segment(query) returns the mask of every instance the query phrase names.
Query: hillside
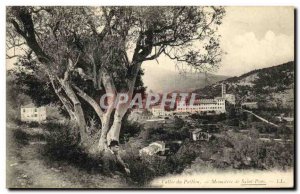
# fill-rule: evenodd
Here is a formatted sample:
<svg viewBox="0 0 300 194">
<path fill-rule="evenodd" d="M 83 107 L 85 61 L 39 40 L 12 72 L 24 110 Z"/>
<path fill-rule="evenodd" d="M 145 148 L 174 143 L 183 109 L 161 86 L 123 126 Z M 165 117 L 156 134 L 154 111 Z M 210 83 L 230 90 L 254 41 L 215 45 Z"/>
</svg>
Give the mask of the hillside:
<svg viewBox="0 0 300 194">
<path fill-rule="evenodd" d="M 216 83 L 206 87 L 202 89 L 198 89 L 194 91 L 203 97 L 212 97 L 221 95 L 221 88 L 220 84 L 223 83 L 225 84 L 227 89 L 227 93 L 232 93 L 236 95 L 237 101 L 238 103 L 244 101 L 258 101 L 261 106 L 271 107 L 292 108 L 293 110 L 294 102 L 294 62 L 292 61 L 287 63 L 286 63 L 275 66 L 251 71 L 238 77 L 232 77 L 222 81 Z"/>
<path fill-rule="evenodd" d="M 178 72 L 172 71 L 162 71 L 154 69 L 148 69 L 143 78 L 144 80 L 145 85 L 148 89 L 153 91 L 156 92 L 160 92 L 162 93 L 174 91 L 189 92 L 193 91 L 196 89 L 205 87 L 206 84 L 212 84 L 225 79 L 229 77 L 227 76 L 217 75 L 211 74 L 207 74 L 207 76 L 206 77 L 204 73 L 199 74 L 187 73 L 183 75 Z"/>
</svg>

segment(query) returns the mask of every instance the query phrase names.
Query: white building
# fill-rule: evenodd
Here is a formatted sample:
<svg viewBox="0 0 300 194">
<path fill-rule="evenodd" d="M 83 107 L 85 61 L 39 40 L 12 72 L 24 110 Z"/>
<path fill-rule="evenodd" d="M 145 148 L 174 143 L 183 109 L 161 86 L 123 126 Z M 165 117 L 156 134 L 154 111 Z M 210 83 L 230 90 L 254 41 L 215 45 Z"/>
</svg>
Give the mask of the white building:
<svg viewBox="0 0 300 194">
<path fill-rule="evenodd" d="M 164 111 L 164 107 L 163 109 L 160 105 L 156 106 L 152 106 L 151 108 L 151 111 L 154 117 L 155 116 L 162 116 L 163 115 L 165 110 Z"/>
<path fill-rule="evenodd" d="M 213 136 L 207 132 L 205 132 L 200 128 L 195 128 L 197 129 L 193 130 L 191 134 L 192 136 L 193 141 L 199 141 L 197 140 L 204 141 L 209 141 L 209 139 Z"/>
<path fill-rule="evenodd" d="M 225 99 L 221 97 L 217 97 L 213 99 L 203 99 L 192 105 L 186 104 L 185 102 L 181 102 L 177 103 L 177 105 L 176 112 L 181 113 L 185 113 L 183 112 L 190 113 L 198 113 L 209 112 L 213 112 L 217 114 L 225 113 L 226 112 L 225 105 Z"/>
<path fill-rule="evenodd" d="M 161 116 L 169 116 L 173 115 L 174 111 L 166 111 L 163 106 L 162 108 L 161 105 L 156 105 L 158 106 L 152 106 L 151 109 L 151 113 L 154 114 L 152 115 L 156 117 Z"/>
<path fill-rule="evenodd" d="M 128 120 L 133 121 L 143 121 L 151 118 L 151 114 L 147 111 L 142 109 L 133 109 L 129 115 L 128 118 Z"/>
<path fill-rule="evenodd" d="M 46 120 L 47 116 L 46 111 L 46 107 L 42 106 L 43 107 L 37 107 L 33 104 L 32 103 L 21 107 L 21 121 L 28 122 L 34 121 L 39 122 Z"/>
<path fill-rule="evenodd" d="M 220 114 L 226 112 L 226 106 L 225 102 L 227 101 L 232 104 L 235 104 L 235 95 L 233 94 L 227 94 L 226 92 L 226 88 L 225 84 L 221 84 L 221 93 L 222 97 L 216 97 L 212 99 L 205 99 L 195 100 L 195 101 L 192 106 L 188 104 L 184 101 L 180 101 L 176 103 L 177 107 L 174 111 L 166 111 L 163 106 L 162 108 L 160 105 L 156 106 L 153 106 L 151 109 L 153 116 L 167 116 L 172 115 L 175 113 L 192 113 L 190 114 L 197 113 L 205 113 L 203 112 L 210 113 Z"/>
<path fill-rule="evenodd" d="M 216 97 L 212 99 L 202 99 L 195 101 L 196 102 L 192 105 L 189 105 L 184 102 L 181 102 L 177 103 L 177 109 L 173 112 L 178 112 L 183 113 L 181 112 L 194 113 L 213 112 L 216 114 L 226 113 L 225 102 L 227 101 L 232 104 L 235 104 L 235 96 L 232 94 L 226 94 L 226 88 L 225 84 L 222 83 L 221 86 L 221 97 Z"/>
</svg>

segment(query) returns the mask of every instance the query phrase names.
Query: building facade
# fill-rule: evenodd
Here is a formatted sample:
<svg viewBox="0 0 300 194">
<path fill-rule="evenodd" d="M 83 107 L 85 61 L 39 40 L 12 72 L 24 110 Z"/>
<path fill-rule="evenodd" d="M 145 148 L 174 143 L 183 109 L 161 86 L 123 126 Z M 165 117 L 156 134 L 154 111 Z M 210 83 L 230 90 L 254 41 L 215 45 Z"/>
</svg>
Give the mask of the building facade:
<svg viewBox="0 0 300 194">
<path fill-rule="evenodd" d="M 142 121 L 146 120 L 151 119 L 151 114 L 149 112 L 142 109 L 133 109 L 129 115 L 128 118 L 128 120 L 133 121 Z"/>
<path fill-rule="evenodd" d="M 226 88 L 225 84 L 221 84 L 221 97 L 216 97 L 212 99 L 205 99 L 195 100 L 193 104 L 189 104 L 184 101 L 177 101 L 176 104 L 176 109 L 172 111 L 166 111 L 163 106 L 162 108 L 160 105 L 151 107 L 151 112 L 154 116 L 158 117 L 159 116 L 166 116 L 173 115 L 176 113 L 188 113 L 192 114 L 197 113 L 209 113 L 218 114 L 225 113 L 226 111 L 226 101 L 230 103 L 231 104 L 235 105 L 235 95 L 233 94 L 227 94 L 226 92 Z"/>
<path fill-rule="evenodd" d="M 47 116 L 46 111 L 46 107 L 42 106 L 43 107 L 37 107 L 33 104 L 29 104 L 25 106 L 22 106 L 21 109 L 21 121 L 28 122 L 33 122 L 31 121 L 40 122 L 46 120 Z"/>
<path fill-rule="evenodd" d="M 217 97 L 213 99 L 203 99 L 197 102 L 192 105 L 189 105 L 184 102 L 181 102 L 177 103 L 177 105 L 176 112 L 181 113 L 186 113 L 184 112 L 191 113 L 201 113 L 208 112 L 206 113 L 213 112 L 217 114 L 225 113 L 226 112 L 225 105 L 225 99 L 221 97 Z"/>
<path fill-rule="evenodd" d="M 163 116 L 169 116 L 173 115 L 174 111 L 166 111 L 163 106 L 162 108 L 161 105 L 156 105 L 158 106 L 152 106 L 151 109 L 151 113 L 154 114 L 152 115 L 156 117 Z"/>
</svg>

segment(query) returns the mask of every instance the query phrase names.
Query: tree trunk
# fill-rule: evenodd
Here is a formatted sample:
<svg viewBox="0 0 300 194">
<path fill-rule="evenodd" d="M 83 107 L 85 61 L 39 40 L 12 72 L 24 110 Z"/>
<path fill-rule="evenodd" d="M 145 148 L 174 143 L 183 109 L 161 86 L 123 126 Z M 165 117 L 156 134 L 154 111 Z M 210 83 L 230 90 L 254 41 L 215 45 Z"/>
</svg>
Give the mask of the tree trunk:
<svg viewBox="0 0 300 194">
<path fill-rule="evenodd" d="M 128 96 L 127 103 L 117 105 L 117 107 L 114 114 L 114 120 L 112 125 L 109 130 L 107 134 L 107 144 L 109 145 L 112 140 L 115 140 L 119 142 L 119 138 L 122 122 L 122 120 L 128 109 L 130 105 L 130 101 L 132 100 L 133 90 L 134 92 L 134 87 L 136 80 L 137 75 L 140 68 L 141 63 L 138 63 L 138 64 L 135 68 L 134 74 L 132 78 L 128 82 L 128 89 L 127 94 Z"/>
<path fill-rule="evenodd" d="M 67 81 L 63 81 L 62 84 L 63 87 L 65 92 L 69 98 L 72 102 L 74 107 L 74 113 L 76 122 L 79 128 L 80 136 L 81 140 L 79 141 L 83 144 L 86 143 L 88 139 L 88 135 L 86 129 L 87 127 L 86 122 L 84 117 L 84 113 L 80 102 L 78 98 L 75 93 L 71 87 L 69 82 Z"/>
<path fill-rule="evenodd" d="M 72 109 L 73 108 L 71 102 L 63 95 L 61 89 L 61 85 L 60 87 L 56 86 L 54 78 L 48 73 L 49 78 L 53 88 L 56 94 L 62 103 L 64 107 L 67 111 L 70 117 L 71 122 L 76 120 L 74 112 Z"/>
<path fill-rule="evenodd" d="M 102 120 L 102 125 L 101 134 L 99 139 L 98 148 L 99 151 L 102 152 L 107 149 L 107 141 L 106 139 L 109 128 L 109 121 L 110 119 L 107 120 L 106 118 L 103 122 Z"/>
<path fill-rule="evenodd" d="M 113 81 L 106 71 L 103 71 L 101 79 L 104 87 L 107 94 L 110 94 L 114 96 L 112 97 L 113 96 L 108 97 L 107 101 L 109 106 L 104 115 L 101 119 L 102 126 L 101 133 L 99 140 L 98 147 L 100 152 L 101 152 L 105 151 L 108 145 L 107 138 L 107 134 L 110 128 L 110 123 L 111 115 L 114 109 L 115 96 L 113 95 L 116 95 L 116 89 Z"/>
<path fill-rule="evenodd" d="M 80 103 L 78 99 L 70 87 L 69 82 L 63 82 L 64 84 L 59 80 L 54 78 L 56 77 L 49 72 L 48 71 L 48 75 L 55 92 L 58 97 L 67 111 L 70 117 L 71 122 L 77 124 L 75 125 L 79 127 L 80 131 L 79 130 L 80 135 L 79 140 L 83 146 L 85 141 L 86 143 L 88 137 L 86 133 L 86 123 L 84 118 L 84 114 Z"/>
<path fill-rule="evenodd" d="M 129 105 L 128 104 L 124 104 L 116 109 L 115 111 L 113 123 L 107 135 L 107 140 L 108 144 L 113 140 L 119 141 L 119 137 L 122 123 L 122 120 L 129 107 Z"/>
<path fill-rule="evenodd" d="M 102 152 L 107 149 L 107 145 L 108 146 L 106 137 L 110 127 L 110 123 L 111 115 L 113 111 L 114 107 L 113 101 L 112 100 L 106 112 L 102 118 L 101 119 L 102 126 L 101 133 L 99 140 L 98 147 L 100 152 Z"/>
</svg>

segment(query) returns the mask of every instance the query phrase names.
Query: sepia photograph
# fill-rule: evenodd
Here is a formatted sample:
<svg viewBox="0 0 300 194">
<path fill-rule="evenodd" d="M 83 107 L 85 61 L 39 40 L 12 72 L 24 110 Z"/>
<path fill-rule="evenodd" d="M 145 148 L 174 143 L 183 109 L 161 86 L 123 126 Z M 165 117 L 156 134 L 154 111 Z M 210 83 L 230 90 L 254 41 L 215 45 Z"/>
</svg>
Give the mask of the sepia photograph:
<svg viewBox="0 0 300 194">
<path fill-rule="evenodd" d="M 295 147 L 296 143 L 295 128 L 296 109 L 295 102 L 295 35 L 295 7 L 291 6 L 6 6 L 6 48 L 6 160 L 6 189 L 160 189 L 295 189 Z"/>
</svg>

